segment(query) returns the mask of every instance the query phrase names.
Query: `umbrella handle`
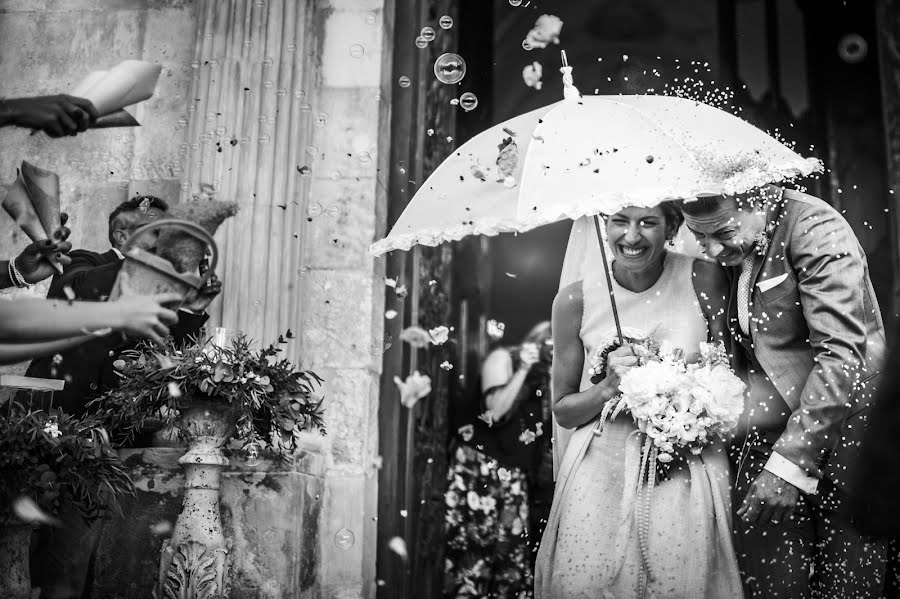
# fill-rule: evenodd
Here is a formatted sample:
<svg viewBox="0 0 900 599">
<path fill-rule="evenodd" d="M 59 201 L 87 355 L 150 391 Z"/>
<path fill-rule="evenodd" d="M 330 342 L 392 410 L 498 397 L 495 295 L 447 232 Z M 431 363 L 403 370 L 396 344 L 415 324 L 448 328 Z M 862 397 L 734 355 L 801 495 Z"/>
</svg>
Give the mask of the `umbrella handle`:
<svg viewBox="0 0 900 599">
<path fill-rule="evenodd" d="M 620 345 L 624 345 L 623 336 L 617 309 L 617 304 L 615 299 L 610 267 L 608 261 L 605 248 L 605 243 L 602 237 L 599 216 L 595 214 L 593 217 L 598 240 L 600 247 L 603 264 L 608 286 L 611 306 L 618 338 Z"/>
</svg>

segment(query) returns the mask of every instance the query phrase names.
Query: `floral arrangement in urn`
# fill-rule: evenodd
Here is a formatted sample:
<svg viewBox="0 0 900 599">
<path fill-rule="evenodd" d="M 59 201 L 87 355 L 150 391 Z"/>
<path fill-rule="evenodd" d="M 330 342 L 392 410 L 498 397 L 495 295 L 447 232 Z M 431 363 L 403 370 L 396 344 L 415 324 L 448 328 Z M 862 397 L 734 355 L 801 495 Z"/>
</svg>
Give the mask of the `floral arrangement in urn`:
<svg viewBox="0 0 900 599">
<path fill-rule="evenodd" d="M 22 523 L 14 516 L 13 507 L 20 499 L 32 500 L 49 515 L 55 515 L 62 500 L 76 507 L 87 521 L 99 518 L 107 508 L 119 511 L 118 499 L 125 495 L 134 495 L 134 488 L 129 477 L 112 446 L 100 419 L 90 415 L 77 418 L 56 409 L 47 410 L 33 409 L 17 401 L 12 401 L 0 411 L 0 525 Z M 47 520 L 46 515 L 27 520 Z"/>
<path fill-rule="evenodd" d="M 323 380 L 311 371 L 299 370 L 289 361 L 279 356 L 284 337 L 280 336 L 278 342 L 259 350 L 253 349 L 251 341 L 241 333 L 227 348 L 200 341 L 178 348 L 171 340 L 163 347 L 145 342 L 134 349 L 123 352 L 113 365 L 120 380 L 118 387 L 109 390 L 91 403 L 110 423 L 114 435 L 129 440 L 152 421 L 158 422 L 161 414 L 166 424 L 174 424 L 188 436 L 209 433 L 201 430 L 192 431 L 183 414 L 194 405 L 200 403 L 221 413 L 231 427 L 222 433 L 224 443 L 237 438 L 250 454 L 268 449 L 289 457 L 298 447 L 297 441 L 302 431 L 316 429 L 325 435 L 322 401 L 314 398 L 314 391 Z"/>
</svg>

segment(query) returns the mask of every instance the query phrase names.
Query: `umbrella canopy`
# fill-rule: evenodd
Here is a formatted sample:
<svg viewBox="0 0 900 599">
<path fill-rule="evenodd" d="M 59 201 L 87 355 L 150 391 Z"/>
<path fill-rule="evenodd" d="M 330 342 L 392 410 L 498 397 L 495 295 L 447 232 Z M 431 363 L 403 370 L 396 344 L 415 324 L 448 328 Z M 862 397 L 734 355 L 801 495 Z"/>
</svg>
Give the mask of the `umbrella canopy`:
<svg viewBox="0 0 900 599">
<path fill-rule="evenodd" d="M 776 139 L 739 118 L 707 104 L 678 97 L 645 95 L 585 96 L 567 93 L 567 99 L 503 122 L 474 137 L 449 156 L 421 186 L 387 237 L 369 247 L 373 256 L 419 244 L 431 246 L 475 234 L 495 235 L 502 232 L 523 232 L 558 220 L 602 213 L 612 214 L 629 205 L 649 207 L 669 199 L 690 199 L 698 196 L 740 193 L 759 186 L 809 174 L 822 169 L 820 160 L 802 157 Z"/>
</svg>

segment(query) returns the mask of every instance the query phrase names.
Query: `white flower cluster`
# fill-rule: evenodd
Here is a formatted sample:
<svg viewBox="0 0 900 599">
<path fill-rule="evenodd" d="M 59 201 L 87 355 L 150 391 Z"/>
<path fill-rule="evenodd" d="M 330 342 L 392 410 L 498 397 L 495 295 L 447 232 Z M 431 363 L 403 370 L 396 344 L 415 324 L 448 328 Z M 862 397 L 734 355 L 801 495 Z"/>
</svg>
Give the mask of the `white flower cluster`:
<svg viewBox="0 0 900 599">
<path fill-rule="evenodd" d="M 688 447 L 695 455 L 718 437 L 723 438 L 736 426 L 744 407 L 744 384 L 729 367 L 723 347 L 710 344 L 702 344 L 700 362 L 688 365 L 679 352 L 662 351 L 657 359 L 630 370 L 622 377 L 619 387 L 621 394 L 615 413 L 624 410 L 629 411 L 641 430 L 652 440 L 659 453 L 658 460 L 664 463 L 671 461 L 676 447 Z"/>
</svg>

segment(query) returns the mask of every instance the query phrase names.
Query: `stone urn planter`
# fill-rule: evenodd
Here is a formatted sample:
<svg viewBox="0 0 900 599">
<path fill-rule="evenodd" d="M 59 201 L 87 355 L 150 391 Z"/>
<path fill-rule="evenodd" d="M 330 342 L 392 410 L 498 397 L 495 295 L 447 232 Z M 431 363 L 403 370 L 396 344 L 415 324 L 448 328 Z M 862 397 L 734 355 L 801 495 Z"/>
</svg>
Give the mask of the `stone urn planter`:
<svg viewBox="0 0 900 599">
<path fill-rule="evenodd" d="M 269 346 L 256 348 L 240 331 L 211 327 L 195 342 L 176 347 L 170 339 L 164 346 L 144 344 L 123 352 L 118 368 L 120 386 L 107 390 L 98 401 L 115 430 L 126 436 L 141 431 L 153 421 L 176 428 L 188 449 L 179 460 L 185 471 L 185 495 L 171 538 L 163 543 L 153 595 L 157 599 L 212 599 L 228 597 L 231 542 L 223 535 L 219 494 L 222 468 L 229 464 L 222 448 L 231 441 L 238 441 L 248 456 L 264 451 L 289 459 L 298 449 L 302 431 L 317 428 L 324 434 L 322 400 L 313 394 L 322 381 L 315 373 L 298 369 L 292 362 L 279 356 L 287 339 L 282 336 Z"/>
<path fill-rule="evenodd" d="M 233 412 L 226 402 L 212 398 L 190 400 L 176 422 L 188 445 L 188 451 L 178 460 L 185 470 L 185 494 L 182 510 L 177 520 L 171 539 L 165 541 L 162 547 L 159 574 L 154 596 L 158 599 L 196 599 L 228 596 L 229 554 L 232 542 L 224 536 L 221 522 L 219 492 L 222 468 L 229 463 L 222 449 L 234 431 Z"/>
<path fill-rule="evenodd" d="M 10 523 L 0 527 L 0 593 L 4 599 L 30 599 L 32 594 L 29 567 L 29 549 L 33 527 L 19 523 Z"/>
</svg>

